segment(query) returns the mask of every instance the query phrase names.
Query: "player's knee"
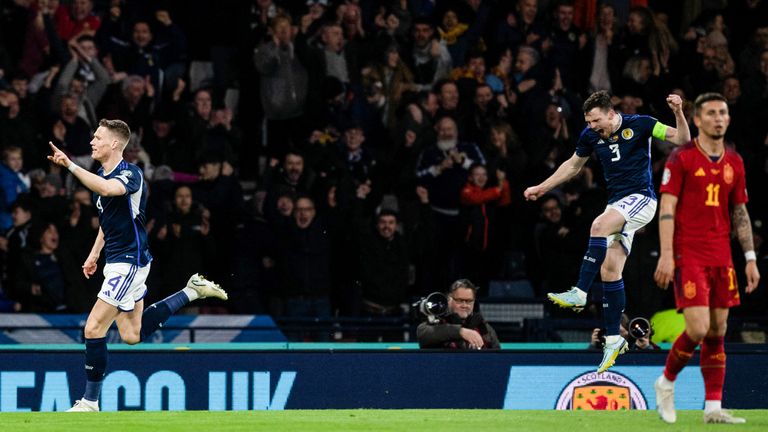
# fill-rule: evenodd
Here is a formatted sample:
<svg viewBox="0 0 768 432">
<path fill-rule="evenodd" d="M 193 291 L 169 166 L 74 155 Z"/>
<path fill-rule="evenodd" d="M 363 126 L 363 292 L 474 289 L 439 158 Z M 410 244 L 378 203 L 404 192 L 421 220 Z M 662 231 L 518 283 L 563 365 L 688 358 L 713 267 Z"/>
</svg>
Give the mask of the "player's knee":
<svg viewBox="0 0 768 432">
<path fill-rule="evenodd" d="M 141 341 L 140 338 L 140 332 L 131 330 L 129 331 L 123 331 L 119 334 L 121 334 L 121 338 L 123 342 L 129 345 L 133 345 L 137 344 Z"/>
<path fill-rule="evenodd" d="M 695 325 L 691 325 L 686 328 L 686 332 L 691 340 L 698 343 L 698 342 L 702 341 L 707 334 L 709 330 L 709 322 L 705 323 L 696 323 Z"/>
<path fill-rule="evenodd" d="M 726 332 L 727 328 L 727 323 L 725 322 L 722 323 L 712 322 L 710 326 L 708 333 L 707 331 L 707 336 L 724 336 Z"/>
<path fill-rule="evenodd" d="M 591 237 L 606 237 L 609 233 L 606 232 L 606 224 L 602 220 L 598 218 L 598 219 L 594 220 L 591 226 L 590 233 Z"/>
<path fill-rule="evenodd" d="M 84 337 L 87 339 L 94 339 L 104 337 L 105 333 L 99 324 L 91 321 L 87 321 L 84 330 Z"/>
<path fill-rule="evenodd" d="M 621 271 L 617 267 L 609 265 L 604 264 L 601 268 L 601 279 L 604 281 L 617 281 L 622 278 Z"/>
</svg>

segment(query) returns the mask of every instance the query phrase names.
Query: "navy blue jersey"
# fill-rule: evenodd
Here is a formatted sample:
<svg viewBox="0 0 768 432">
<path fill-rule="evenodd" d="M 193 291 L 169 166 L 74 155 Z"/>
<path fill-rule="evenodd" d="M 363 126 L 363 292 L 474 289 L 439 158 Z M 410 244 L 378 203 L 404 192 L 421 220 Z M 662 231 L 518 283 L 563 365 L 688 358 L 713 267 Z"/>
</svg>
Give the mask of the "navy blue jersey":
<svg viewBox="0 0 768 432">
<path fill-rule="evenodd" d="M 602 164 L 609 194 L 608 203 L 613 203 L 626 196 L 637 193 L 656 199 L 652 182 L 651 169 L 650 143 L 653 136 L 663 139 L 667 127 L 650 116 L 620 114 L 622 121 L 620 127 L 612 136 L 604 140 L 595 132 L 589 128 L 585 128 L 580 135 L 576 147 L 576 154 L 581 157 L 589 157 L 594 151 Z"/>
<path fill-rule="evenodd" d="M 145 228 L 147 192 L 142 173 L 138 166 L 122 161 L 107 175 L 101 167 L 97 174 L 104 179 L 117 179 L 124 184 L 126 191 L 125 195 L 110 197 L 100 196 L 93 192 L 93 198 L 95 205 L 99 212 L 100 227 L 104 233 L 106 263 L 129 263 L 142 267 L 148 264 L 152 258 L 148 249 L 147 236 Z"/>
</svg>

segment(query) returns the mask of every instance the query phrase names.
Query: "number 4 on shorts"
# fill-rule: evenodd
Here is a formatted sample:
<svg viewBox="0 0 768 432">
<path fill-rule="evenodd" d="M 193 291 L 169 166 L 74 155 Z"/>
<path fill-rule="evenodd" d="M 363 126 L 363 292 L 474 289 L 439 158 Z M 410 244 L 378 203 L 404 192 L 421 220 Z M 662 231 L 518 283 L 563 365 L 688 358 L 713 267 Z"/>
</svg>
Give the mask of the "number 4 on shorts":
<svg viewBox="0 0 768 432">
<path fill-rule="evenodd" d="M 107 283 L 111 288 L 111 291 L 114 292 L 117 288 L 122 276 L 117 276 L 108 280 Z"/>
</svg>

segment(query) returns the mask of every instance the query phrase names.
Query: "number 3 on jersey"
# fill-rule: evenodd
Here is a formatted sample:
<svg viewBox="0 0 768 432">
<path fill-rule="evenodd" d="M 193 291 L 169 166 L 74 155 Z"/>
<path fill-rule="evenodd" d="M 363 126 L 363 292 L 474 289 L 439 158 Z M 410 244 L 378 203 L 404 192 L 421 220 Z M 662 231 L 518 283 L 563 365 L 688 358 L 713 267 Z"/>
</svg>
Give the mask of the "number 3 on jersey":
<svg viewBox="0 0 768 432">
<path fill-rule="evenodd" d="M 705 202 L 705 206 L 710 206 L 719 207 L 719 193 L 720 185 L 718 184 L 710 183 L 706 188 L 707 194 L 707 198 Z"/>
<path fill-rule="evenodd" d="M 621 159 L 621 156 L 619 148 L 619 144 L 610 144 L 609 147 L 612 153 L 615 155 L 611 160 L 613 162 L 617 161 Z"/>
</svg>

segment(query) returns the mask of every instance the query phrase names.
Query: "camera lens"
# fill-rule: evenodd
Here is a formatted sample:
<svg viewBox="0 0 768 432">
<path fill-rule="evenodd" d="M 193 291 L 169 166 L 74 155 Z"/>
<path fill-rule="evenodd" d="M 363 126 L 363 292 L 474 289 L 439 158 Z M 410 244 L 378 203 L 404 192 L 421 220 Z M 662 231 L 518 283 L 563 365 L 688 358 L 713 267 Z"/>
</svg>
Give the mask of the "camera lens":
<svg viewBox="0 0 768 432">
<path fill-rule="evenodd" d="M 650 324 L 648 320 L 641 317 L 637 317 L 632 320 L 629 324 L 628 328 L 630 335 L 636 339 L 640 339 L 648 336 L 650 332 Z"/>
</svg>

